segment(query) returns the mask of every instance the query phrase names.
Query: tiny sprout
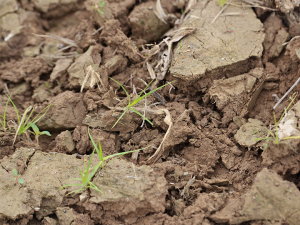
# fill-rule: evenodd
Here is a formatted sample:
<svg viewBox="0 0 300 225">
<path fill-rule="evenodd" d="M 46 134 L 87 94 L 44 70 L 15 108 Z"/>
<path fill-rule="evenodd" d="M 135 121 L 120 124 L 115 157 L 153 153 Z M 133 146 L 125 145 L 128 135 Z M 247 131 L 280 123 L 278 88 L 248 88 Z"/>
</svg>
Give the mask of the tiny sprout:
<svg viewBox="0 0 300 225">
<path fill-rule="evenodd" d="M 220 7 L 222 7 L 227 4 L 227 0 L 218 0 Z"/>
<path fill-rule="evenodd" d="M 48 131 L 44 131 L 40 132 L 38 127 L 36 127 L 38 126 L 32 123 L 30 123 L 31 129 L 32 127 L 33 133 L 32 131 L 28 131 L 34 134 L 35 136 L 35 141 L 38 145 L 38 137 L 42 135 L 46 135 L 51 136 L 51 135 Z"/>
<path fill-rule="evenodd" d="M 22 175 L 18 175 L 18 173 L 16 169 L 13 169 L 12 171 L 14 176 L 16 177 L 11 179 L 16 181 L 16 183 L 18 183 L 23 184 L 24 182 L 25 181 L 21 178 L 18 178 Z"/>
<path fill-rule="evenodd" d="M 100 14 L 104 14 L 104 12 L 102 8 L 105 6 L 105 2 L 104 1 L 100 1 L 98 5 L 93 6 L 94 9 Z"/>
</svg>

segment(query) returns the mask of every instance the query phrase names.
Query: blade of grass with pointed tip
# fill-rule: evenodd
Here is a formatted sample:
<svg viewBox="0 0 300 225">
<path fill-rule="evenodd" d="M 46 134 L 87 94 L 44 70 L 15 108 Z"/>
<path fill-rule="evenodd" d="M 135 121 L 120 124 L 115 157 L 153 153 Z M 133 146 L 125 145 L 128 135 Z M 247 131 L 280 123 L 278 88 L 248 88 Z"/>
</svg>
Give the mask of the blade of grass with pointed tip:
<svg viewBox="0 0 300 225">
<path fill-rule="evenodd" d="M 15 105 L 9 95 L 7 95 L 7 96 L 12 104 L 14 108 L 17 115 L 18 120 L 18 124 L 20 124 L 20 117 L 17 109 Z"/>
<path fill-rule="evenodd" d="M 276 144 L 279 144 L 278 131 L 278 124 L 277 124 L 275 112 L 273 112 L 274 119 L 275 123 L 275 138 Z"/>
<path fill-rule="evenodd" d="M 132 107 L 140 101 L 154 92 L 170 84 L 168 83 L 166 84 L 165 84 L 153 90 L 152 90 L 146 94 L 142 96 L 141 97 L 134 100 L 129 106 L 130 109 Z M 170 83 L 172 83 L 171 81 Z"/>
<path fill-rule="evenodd" d="M 2 128 L 3 126 L 4 132 L 6 129 L 6 114 L 9 100 L 9 98 L 6 103 L 3 115 L 0 115 L 3 119 L 3 120 L 2 124 L 0 121 Z"/>
<path fill-rule="evenodd" d="M 88 127 L 88 132 L 90 140 L 91 140 L 94 147 L 94 149 L 96 149 L 98 156 L 100 161 L 103 161 L 103 157 L 101 144 L 99 140 L 99 147 L 101 148 L 98 148 L 92 137 L 90 133 L 89 129 Z"/>
<path fill-rule="evenodd" d="M 115 123 L 112 128 L 112 130 L 121 119 L 124 115 L 129 109 L 130 108 L 126 108 L 126 110 L 124 110 L 124 111 Z"/>
<path fill-rule="evenodd" d="M 121 84 L 117 81 L 112 78 L 109 78 L 118 84 L 125 92 L 129 100 L 129 105 L 131 102 L 130 96 L 127 91 L 122 84 Z"/>
<path fill-rule="evenodd" d="M 144 119 L 149 123 L 152 125 L 154 124 L 143 115 L 139 112 L 136 110 L 132 108 L 128 108 L 140 116 Z"/>
<path fill-rule="evenodd" d="M 131 153 L 145 149 L 149 147 L 148 145 L 147 147 L 131 151 L 129 151 L 121 153 L 117 153 L 113 155 L 111 156 L 113 157 L 109 157 L 109 156 L 104 160 L 110 159 L 108 158 L 116 157 L 112 159 L 107 162 L 104 166 L 105 166 L 115 160 L 126 154 Z"/>
<path fill-rule="evenodd" d="M 288 137 L 282 138 L 283 140 L 292 139 L 300 139 L 300 136 L 290 136 L 292 137 Z"/>
<path fill-rule="evenodd" d="M 30 127 L 30 123 L 32 122 L 28 123 L 28 122 L 33 113 L 34 110 L 33 107 L 30 106 L 30 108 L 28 112 L 30 112 L 29 117 L 28 115 L 27 119 L 23 124 L 24 130 L 26 130 Z M 28 128 L 26 129 L 25 128 L 28 126 Z"/>
<path fill-rule="evenodd" d="M 287 111 L 290 107 L 294 101 L 296 97 L 295 96 L 289 104 L 287 108 L 286 107 L 278 122 L 279 124 L 280 122 L 283 118 Z"/>
<path fill-rule="evenodd" d="M 14 138 L 13 144 L 13 146 L 15 142 L 18 135 L 22 134 L 24 132 L 24 128 L 22 126 L 23 123 L 28 112 L 27 112 L 31 107 L 30 105 L 25 111 L 20 122 Z"/>
<path fill-rule="evenodd" d="M 155 79 L 153 79 L 149 82 L 150 83 L 146 85 L 146 86 L 139 95 L 138 99 L 139 98 L 140 98 L 143 93 L 147 94 L 145 91 L 149 88 L 151 84 Z"/>
<path fill-rule="evenodd" d="M 53 104 L 51 104 L 46 107 L 32 119 L 30 123 L 33 123 L 34 124 L 38 122 L 41 118 L 45 116 L 45 115 Z M 30 124 L 28 124 L 25 128 L 26 131 L 30 126 Z M 38 119 L 37 117 L 45 110 L 46 110 Z"/>
</svg>

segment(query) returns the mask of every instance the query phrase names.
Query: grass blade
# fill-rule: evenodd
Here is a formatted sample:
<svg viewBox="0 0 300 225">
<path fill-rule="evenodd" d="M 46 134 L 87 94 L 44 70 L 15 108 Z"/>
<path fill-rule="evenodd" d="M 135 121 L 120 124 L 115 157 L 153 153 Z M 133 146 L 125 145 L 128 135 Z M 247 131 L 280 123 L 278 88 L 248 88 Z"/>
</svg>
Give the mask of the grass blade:
<svg viewBox="0 0 300 225">
<path fill-rule="evenodd" d="M 45 115 L 53 104 L 51 104 L 46 107 L 32 119 L 31 123 L 35 124 L 36 123 L 43 117 L 45 116 Z M 37 117 L 45 110 L 46 110 L 38 119 Z"/>
<path fill-rule="evenodd" d="M 31 107 L 29 111 L 27 112 L 30 112 L 29 116 L 28 116 L 26 121 L 22 124 L 25 124 L 23 125 L 24 127 L 25 132 L 31 125 L 31 121 L 29 124 L 28 122 L 33 113 L 34 110 L 33 107 L 29 106 Z"/>
<path fill-rule="evenodd" d="M 20 117 L 17 109 L 15 105 L 9 95 L 7 95 L 7 96 L 12 104 L 14 108 L 17 115 L 18 120 L 18 124 L 20 124 Z"/>
<path fill-rule="evenodd" d="M 26 116 L 28 112 L 28 110 L 31 110 L 31 106 L 29 106 L 25 111 L 20 122 L 14 138 L 13 144 L 13 146 L 15 142 L 18 135 L 20 135 L 25 132 L 24 129 L 23 124 Z"/>
<path fill-rule="evenodd" d="M 279 144 L 278 131 L 278 124 L 276 120 L 276 116 L 274 111 L 273 113 L 275 124 L 275 137 L 276 135 L 275 140 L 276 144 Z"/>
<path fill-rule="evenodd" d="M 109 78 L 118 84 L 125 92 L 129 100 L 129 105 L 131 102 L 130 96 L 127 91 L 122 84 L 121 84 L 117 81 L 112 78 Z"/>
<path fill-rule="evenodd" d="M 126 110 L 124 110 L 124 111 L 115 123 L 111 129 L 113 129 L 120 120 L 128 110 L 130 108 L 126 108 Z"/>
<path fill-rule="evenodd" d="M 130 108 L 132 107 L 140 101 L 154 92 L 170 84 L 168 83 L 166 84 L 165 84 L 153 90 L 152 90 L 146 94 L 144 94 L 144 95 L 140 97 L 135 99 L 128 107 Z M 172 83 L 171 81 L 170 83 Z"/>
<path fill-rule="evenodd" d="M 300 136 L 292 136 L 290 137 L 281 138 L 284 140 L 291 139 L 299 139 L 300 137 Z"/>
<path fill-rule="evenodd" d="M 4 132 L 6 129 L 6 116 L 7 108 L 9 100 L 9 98 L 6 103 L 3 115 L 4 116 L 0 115 L 3 119 L 3 120 L 2 124 L 0 121 L 2 128 L 3 126 Z"/>
<path fill-rule="evenodd" d="M 143 115 L 139 112 L 136 110 L 132 108 L 128 108 L 140 116 L 144 119 L 149 123 L 152 125 L 154 124 Z"/>
<path fill-rule="evenodd" d="M 148 83 L 150 84 L 147 84 L 145 88 L 146 89 L 143 89 L 141 93 L 139 95 L 140 98 L 142 94 L 143 93 L 147 94 L 145 91 L 149 88 L 151 84 L 155 79 L 152 80 Z M 144 83 L 146 84 L 146 82 Z"/>
</svg>

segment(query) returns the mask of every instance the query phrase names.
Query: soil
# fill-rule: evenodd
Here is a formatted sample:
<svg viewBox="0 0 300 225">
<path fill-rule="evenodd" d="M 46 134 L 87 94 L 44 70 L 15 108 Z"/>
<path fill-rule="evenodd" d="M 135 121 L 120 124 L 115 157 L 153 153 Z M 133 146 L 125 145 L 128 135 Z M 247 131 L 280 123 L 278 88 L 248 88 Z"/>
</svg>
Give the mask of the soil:
<svg viewBox="0 0 300 225">
<path fill-rule="evenodd" d="M 68 225 L 95 224 L 299 224 L 300 175 L 300 117 L 299 84 L 294 88 L 274 110 L 273 107 L 299 78 L 300 42 L 299 3 L 279 0 L 265 2 L 263 6 L 245 4 L 240 1 L 231 1 L 216 18 L 222 7 L 217 1 L 194 1 L 101 0 L 0 0 L 0 224 L 64 224 Z M 92 156 L 91 167 L 95 168 L 99 161 L 98 153 L 94 153 L 94 143 L 101 144 L 104 157 L 128 151 L 139 150 L 113 160 L 94 174 L 91 180 L 102 193 L 92 188 L 83 189 L 75 194 L 69 194 L 79 186 L 61 186 L 81 183 L 71 178 L 78 178 Z M 41 117 L 35 123 L 41 132 L 48 131 L 52 136 L 42 135 L 36 138 L 31 127 L 22 135 L 16 135 L 20 122 Z M 150 90 L 156 91 L 134 105 L 137 95 Z M 131 108 L 124 114 L 129 101 Z M 17 176 L 12 173 L 15 168 L 19 172 Z M 144 88 L 151 82 L 149 90 Z M 32 106 L 33 113 L 27 111 Z M 48 105 L 50 110 L 43 111 Z"/>
</svg>

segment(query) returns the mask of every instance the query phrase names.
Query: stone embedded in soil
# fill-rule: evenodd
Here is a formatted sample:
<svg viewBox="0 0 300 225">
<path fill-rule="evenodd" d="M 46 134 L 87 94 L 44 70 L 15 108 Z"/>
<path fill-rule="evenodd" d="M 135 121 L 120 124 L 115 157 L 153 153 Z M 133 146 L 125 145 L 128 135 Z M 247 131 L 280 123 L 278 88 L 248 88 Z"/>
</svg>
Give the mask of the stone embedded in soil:
<svg viewBox="0 0 300 225">
<path fill-rule="evenodd" d="M 218 14 L 221 8 L 216 1 L 204 1 L 194 6 L 189 17 L 180 27 L 197 27 L 196 31 L 182 39 L 175 49 L 177 49 L 181 46 L 180 50 L 175 51 L 170 69 L 171 75 L 180 80 L 183 86 L 193 86 L 194 90 L 191 89 L 186 91 L 194 93 L 198 90 L 205 90 L 212 80 L 221 78 L 225 76 L 230 77 L 246 72 L 252 67 L 251 60 L 257 60 L 262 56 L 263 48 L 262 43 L 264 39 L 264 35 L 262 23 L 257 19 L 255 14 L 251 8 L 238 7 L 229 5 L 222 14 L 233 13 L 240 13 L 244 16 L 241 18 L 234 16 L 221 16 L 211 25 L 213 18 Z"/>
<path fill-rule="evenodd" d="M 230 219 L 230 224 L 240 224 L 243 222 L 255 220 L 270 221 L 280 221 L 280 224 L 283 223 L 294 225 L 299 224 L 300 218 L 300 193 L 298 189 L 295 184 L 288 181 L 283 180 L 279 175 L 272 171 L 264 168 L 261 172 L 257 174 L 253 185 L 251 189 L 245 196 L 245 202 L 242 210 L 237 214 Z"/>
<path fill-rule="evenodd" d="M 57 221 L 55 219 L 48 217 L 44 217 L 42 223 L 43 221 L 43 225 L 57 225 Z"/>
<path fill-rule="evenodd" d="M 60 133 L 60 134 L 56 136 L 55 141 L 56 142 L 55 151 L 59 152 L 72 153 L 74 153 L 73 152 L 75 148 L 75 144 L 72 138 L 72 135 L 70 131 L 67 130 Z"/>
<path fill-rule="evenodd" d="M 64 73 L 66 72 L 66 71 L 73 61 L 73 59 L 65 58 L 67 59 L 61 59 L 57 60 L 50 76 L 50 78 L 52 81 L 58 78 Z"/>
<path fill-rule="evenodd" d="M 101 215 L 92 213 L 92 219 L 99 220 L 100 223 L 105 224 L 112 224 L 107 222 L 113 218 L 117 218 L 121 221 L 125 222 L 125 224 L 132 224 L 138 219 L 143 217 L 150 213 L 164 212 L 165 208 L 165 197 L 167 193 L 167 182 L 163 175 L 158 173 L 148 166 L 135 167 L 131 164 L 123 160 L 116 159 L 110 163 L 96 175 L 93 181 L 96 186 L 106 194 L 102 195 L 92 189 L 91 193 L 91 197 L 88 203 L 84 204 L 87 210 L 91 209 L 94 204 L 100 204 L 104 214 Z M 116 225 L 118 220 L 114 221 Z"/>
<path fill-rule="evenodd" d="M 90 46 L 88 50 L 84 53 L 77 57 L 75 60 L 67 70 L 69 75 L 68 79 L 70 87 L 74 88 L 78 88 L 82 86 L 84 80 L 87 74 L 87 67 L 92 66 L 94 71 L 98 73 L 99 73 L 100 76 L 104 83 L 107 83 L 108 76 L 107 73 L 100 73 L 99 69 L 99 65 L 101 61 L 101 59 L 96 62 L 95 62 L 93 58 L 93 54 L 95 54 L 95 50 L 99 55 L 102 48 L 99 46 Z M 84 88 L 88 88 L 90 84 L 92 75 L 90 73 L 90 77 L 87 81 Z"/>
<path fill-rule="evenodd" d="M 59 220 L 59 224 L 64 225 L 71 225 L 72 223 L 76 218 L 76 214 L 74 210 L 70 208 L 66 207 L 58 207 L 55 214 L 56 214 Z"/>
<path fill-rule="evenodd" d="M 153 1 L 149 1 L 151 2 L 146 2 L 138 5 L 133 9 L 128 18 L 129 18 L 132 35 L 131 37 L 133 40 L 137 40 L 148 43 L 149 42 L 159 40 L 164 33 L 169 29 L 169 25 L 160 20 L 156 15 L 155 16 L 154 10 L 149 10 L 150 8 L 155 9 L 155 2 Z M 143 40 L 138 40 L 141 39 Z"/>
<path fill-rule="evenodd" d="M 248 147 L 252 147 L 253 146 L 261 140 L 254 140 L 258 138 L 263 138 L 267 136 L 269 134 L 268 133 L 262 122 L 256 119 L 252 119 L 250 118 L 246 124 L 242 125 L 235 135 L 234 137 L 237 142 L 242 146 Z"/>
<path fill-rule="evenodd" d="M 214 80 L 208 92 L 208 94 L 212 100 L 216 103 L 217 108 L 223 112 L 223 116 L 222 121 L 225 124 L 231 121 L 235 116 L 239 116 L 243 117 L 247 113 L 248 109 L 248 102 L 250 101 L 255 89 L 254 87 L 258 87 L 261 82 L 260 78 L 262 77 L 263 73 L 263 68 L 257 68 L 250 71 L 249 73 L 229 78 L 228 79 Z"/>
<path fill-rule="evenodd" d="M 83 101 L 82 94 L 80 93 L 74 93 L 70 91 L 66 91 L 54 97 L 54 98 L 49 101 L 51 105 L 49 110 L 42 119 L 39 120 L 37 124 L 40 130 L 59 130 L 70 129 L 74 128 L 78 125 L 82 124 L 82 122 L 87 112 L 86 107 Z M 44 105 L 45 108 L 48 105 Z"/>
</svg>

